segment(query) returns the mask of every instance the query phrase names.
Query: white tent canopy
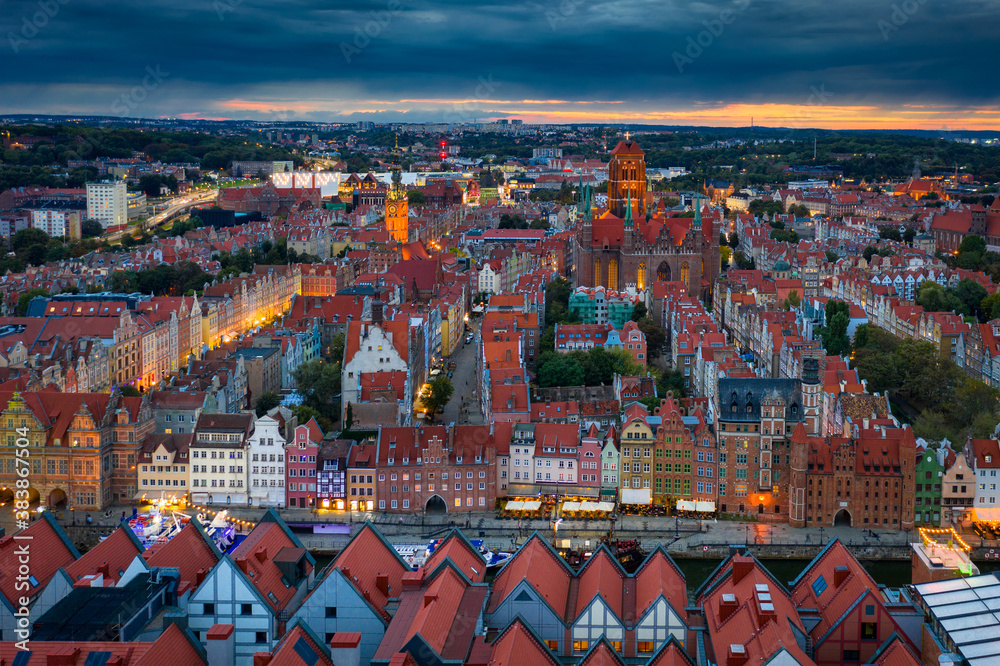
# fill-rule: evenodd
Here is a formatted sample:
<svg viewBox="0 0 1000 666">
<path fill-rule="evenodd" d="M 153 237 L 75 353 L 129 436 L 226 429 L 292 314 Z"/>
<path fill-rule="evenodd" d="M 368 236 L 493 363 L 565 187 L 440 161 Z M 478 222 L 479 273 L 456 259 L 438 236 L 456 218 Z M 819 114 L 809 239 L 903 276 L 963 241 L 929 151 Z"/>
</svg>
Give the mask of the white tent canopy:
<svg viewBox="0 0 1000 666">
<path fill-rule="evenodd" d="M 512 500 L 507 502 L 505 506 L 505 510 L 509 511 L 522 510 L 523 508 L 524 502 L 516 500 Z"/>
<path fill-rule="evenodd" d="M 563 503 L 562 507 L 563 511 L 568 511 L 573 512 L 587 509 L 583 509 L 580 502 L 573 501 L 569 501 Z M 586 502 L 582 503 L 586 505 Z"/>
</svg>

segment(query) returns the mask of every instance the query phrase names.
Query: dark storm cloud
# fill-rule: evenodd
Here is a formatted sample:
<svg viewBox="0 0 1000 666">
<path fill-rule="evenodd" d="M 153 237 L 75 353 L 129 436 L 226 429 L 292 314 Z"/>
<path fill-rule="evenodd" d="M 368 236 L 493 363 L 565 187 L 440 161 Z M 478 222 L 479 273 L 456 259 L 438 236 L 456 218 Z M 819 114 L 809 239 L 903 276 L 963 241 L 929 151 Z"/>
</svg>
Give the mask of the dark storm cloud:
<svg viewBox="0 0 1000 666">
<path fill-rule="evenodd" d="M 837 0 L 735 0 L 713 3 L 654 0 L 516 0 L 512 2 L 369 0 L 354 3 L 240 0 L 155 0 L 139 3 L 112 3 L 81 0 L 16 1 L 4 3 L 0 111 L 107 112 L 119 96 L 142 86 L 148 65 L 170 74 L 136 106 L 135 115 L 196 113 L 263 117 L 278 110 L 296 118 L 326 119 L 399 100 L 468 99 L 481 94 L 480 77 L 492 77 L 498 84 L 479 107 L 502 111 L 492 100 L 622 100 L 638 108 L 770 102 L 800 105 L 819 84 L 835 95 L 837 104 L 991 104 L 997 99 L 992 64 L 1000 0 Z M 380 119 L 441 120 L 442 110 L 436 106 L 417 102 L 391 104 Z M 239 112 L 231 100 L 258 103 Z"/>
</svg>

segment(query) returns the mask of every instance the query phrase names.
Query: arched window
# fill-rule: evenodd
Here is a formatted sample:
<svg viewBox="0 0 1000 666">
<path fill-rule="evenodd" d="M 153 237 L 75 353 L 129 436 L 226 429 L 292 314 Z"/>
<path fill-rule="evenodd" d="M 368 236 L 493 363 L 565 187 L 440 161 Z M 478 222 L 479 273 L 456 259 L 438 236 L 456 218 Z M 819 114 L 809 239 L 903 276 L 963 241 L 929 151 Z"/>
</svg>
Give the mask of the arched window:
<svg viewBox="0 0 1000 666">
<path fill-rule="evenodd" d="M 646 264 L 643 262 L 639 264 L 637 272 L 637 288 L 641 290 L 645 289 L 647 276 L 647 271 Z"/>
<path fill-rule="evenodd" d="M 608 278 L 607 287 L 614 290 L 618 290 L 618 270 L 617 259 L 611 258 L 608 264 Z"/>
<path fill-rule="evenodd" d="M 690 269 L 688 262 L 683 262 L 681 266 L 681 282 L 689 287 Z"/>
<path fill-rule="evenodd" d="M 601 260 L 596 258 L 594 261 L 593 277 L 594 287 L 602 286 L 601 285 L 602 269 Z"/>
</svg>

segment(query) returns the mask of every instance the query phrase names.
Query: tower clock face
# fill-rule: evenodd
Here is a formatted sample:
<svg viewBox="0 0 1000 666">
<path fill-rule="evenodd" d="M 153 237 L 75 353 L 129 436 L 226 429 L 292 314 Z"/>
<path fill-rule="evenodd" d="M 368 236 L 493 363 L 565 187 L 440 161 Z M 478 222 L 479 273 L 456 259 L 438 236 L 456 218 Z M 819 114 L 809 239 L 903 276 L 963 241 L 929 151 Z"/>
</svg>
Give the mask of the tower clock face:
<svg viewBox="0 0 1000 666">
<path fill-rule="evenodd" d="M 396 212 L 396 206 L 394 205 L 390 205 L 388 208 L 388 212 L 391 214 L 395 214 Z"/>
</svg>

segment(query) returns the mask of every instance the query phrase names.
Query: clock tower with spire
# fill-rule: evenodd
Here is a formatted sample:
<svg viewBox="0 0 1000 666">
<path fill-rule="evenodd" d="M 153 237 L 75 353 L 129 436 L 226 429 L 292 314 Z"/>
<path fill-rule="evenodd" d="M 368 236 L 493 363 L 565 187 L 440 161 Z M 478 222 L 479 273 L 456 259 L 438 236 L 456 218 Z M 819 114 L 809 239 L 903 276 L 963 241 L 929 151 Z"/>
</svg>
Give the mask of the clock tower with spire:
<svg viewBox="0 0 1000 666">
<path fill-rule="evenodd" d="M 408 202 L 406 189 L 402 185 L 400 155 L 397 136 L 395 149 L 393 153 L 393 161 L 391 169 L 392 183 L 386 196 L 385 215 L 386 228 L 391 239 L 401 243 L 409 242 L 408 223 Z"/>
</svg>

